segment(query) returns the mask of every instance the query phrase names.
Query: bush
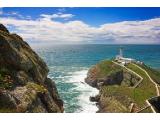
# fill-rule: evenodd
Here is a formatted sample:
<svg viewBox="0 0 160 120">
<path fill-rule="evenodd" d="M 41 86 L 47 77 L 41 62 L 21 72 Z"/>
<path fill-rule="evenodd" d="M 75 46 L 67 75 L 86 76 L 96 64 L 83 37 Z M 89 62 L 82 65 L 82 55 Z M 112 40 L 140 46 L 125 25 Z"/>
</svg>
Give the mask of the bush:
<svg viewBox="0 0 160 120">
<path fill-rule="evenodd" d="M 39 84 L 29 82 L 27 85 L 27 89 L 28 88 L 32 89 L 39 93 L 43 93 L 47 92 L 47 89 L 42 85 L 37 85 Z"/>
</svg>

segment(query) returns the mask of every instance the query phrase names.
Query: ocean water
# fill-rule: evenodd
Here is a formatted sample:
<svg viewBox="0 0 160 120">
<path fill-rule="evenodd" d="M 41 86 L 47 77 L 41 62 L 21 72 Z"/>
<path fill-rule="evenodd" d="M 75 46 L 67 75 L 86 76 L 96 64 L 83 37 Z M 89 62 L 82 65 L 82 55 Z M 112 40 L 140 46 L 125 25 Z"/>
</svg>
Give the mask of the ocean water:
<svg viewBox="0 0 160 120">
<path fill-rule="evenodd" d="M 142 61 L 146 64 L 157 69 L 160 69 L 160 45 L 98 45 L 94 44 L 92 45 L 61 45 L 39 46 L 32 46 L 35 50 L 44 60 L 47 64 L 49 68 L 50 72 L 49 73 L 49 77 L 56 81 L 57 88 L 60 95 L 60 96 L 64 101 L 65 112 L 73 113 L 76 112 L 96 112 L 98 109 L 95 104 L 95 103 L 89 101 L 89 97 L 98 94 L 98 90 L 94 88 L 91 87 L 85 83 L 84 84 L 84 80 L 87 74 L 88 69 L 93 65 L 102 60 L 114 58 L 118 53 L 119 47 L 122 46 L 124 50 L 123 49 L 123 53 L 125 57 L 129 57 Z"/>
</svg>

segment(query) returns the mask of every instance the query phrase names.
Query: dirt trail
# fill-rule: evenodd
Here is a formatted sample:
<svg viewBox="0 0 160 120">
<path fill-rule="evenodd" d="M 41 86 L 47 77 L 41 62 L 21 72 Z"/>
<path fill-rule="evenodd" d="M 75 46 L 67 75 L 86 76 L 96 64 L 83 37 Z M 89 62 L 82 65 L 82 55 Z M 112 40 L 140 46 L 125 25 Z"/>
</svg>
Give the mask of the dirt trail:
<svg viewBox="0 0 160 120">
<path fill-rule="evenodd" d="M 159 96 L 160 95 L 158 86 L 160 86 L 155 82 L 154 81 L 150 76 L 147 71 L 135 64 L 132 64 L 137 67 L 146 73 L 146 74 L 151 82 L 155 85 L 156 89 L 157 96 Z"/>
<path fill-rule="evenodd" d="M 142 70 L 144 73 L 145 71 L 145 73 L 148 77 L 151 82 L 155 85 L 156 91 L 157 96 L 160 96 L 159 87 L 160 87 L 150 76 L 147 71 L 135 64 L 132 64 Z M 137 73 L 126 67 L 116 62 L 112 61 L 114 63 L 126 69 L 136 75 L 142 79 L 133 87 L 135 88 L 143 81 L 143 77 Z M 149 102 L 147 99 L 146 102 L 148 105 L 147 105 L 142 109 L 137 112 L 139 112 L 144 111 L 142 110 L 149 108 L 147 107 L 151 107 L 151 108 L 153 112 L 153 113 L 157 113 L 156 112 L 153 107 Z"/>
</svg>

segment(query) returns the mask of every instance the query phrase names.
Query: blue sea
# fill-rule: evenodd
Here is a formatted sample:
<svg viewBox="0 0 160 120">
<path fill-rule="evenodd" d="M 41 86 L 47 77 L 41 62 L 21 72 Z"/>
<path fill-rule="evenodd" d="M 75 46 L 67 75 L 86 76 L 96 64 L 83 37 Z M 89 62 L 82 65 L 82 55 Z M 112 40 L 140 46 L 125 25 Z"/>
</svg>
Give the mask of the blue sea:
<svg viewBox="0 0 160 120">
<path fill-rule="evenodd" d="M 84 80 L 87 74 L 88 69 L 93 65 L 102 60 L 114 58 L 118 53 L 119 48 L 123 46 L 123 53 L 125 57 L 130 57 L 140 61 L 142 61 L 146 64 L 156 69 L 160 69 L 160 45 L 106 45 L 96 44 L 93 44 L 89 45 L 60 45 L 38 46 L 33 46 L 33 47 L 38 54 L 42 57 L 47 64 L 49 68 L 50 72 L 49 73 L 49 77 L 53 79 L 56 83 L 58 91 L 60 95 L 60 96 L 64 101 L 65 112 L 69 113 L 80 112 L 96 112 L 98 109 L 95 104 L 89 101 L 89 96 L 92 96 L 98 94 L 98 90 L 89 86 L 85 83 L 84 84 Z"/>
</svg>

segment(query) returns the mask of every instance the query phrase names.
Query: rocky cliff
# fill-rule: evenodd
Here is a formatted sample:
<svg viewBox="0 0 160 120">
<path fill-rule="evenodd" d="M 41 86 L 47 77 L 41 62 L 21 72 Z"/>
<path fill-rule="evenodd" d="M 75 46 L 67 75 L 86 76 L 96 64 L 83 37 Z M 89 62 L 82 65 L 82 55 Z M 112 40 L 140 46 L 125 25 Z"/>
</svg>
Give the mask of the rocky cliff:
<svg viewBox="0 0 160 120">
<path fill-rule="evenodd" d="M 156 90 L 154 85 L 149 79 L 145 72 L 137 67 L 131 64 L 127 65 L 126 67 L 134 71 L 142 76 L 143 78 L 142 82 L 140 82 L 141 78 L 124 68 L 116 64 L 110 60 L 104 60 L 106 61 L 102 61 L 91 67 L 85 80 L 85 82 L 89 84 L 90 86 L 95 87 L 99 90 L 99 94 L 96 96 L 91 96 L 89 100 L 97 102 L 97 105 L 99 109 L 100 110 L 96 112 L 136 112 L 146 107 L 147 106 L 146 101 L 148 99 L 154 96 L 156 96 Z M 144 65 L 139 65 L 140 67 L 145 68 L 145 69 L 149 74 L 150 72 L 151 78 L 153 75 L 153 80 L 155 77 L 155 81 L 159 81 L 158 79 L 160 75 L 160 72 L 154 70 Z M 152 112 L 151 109 L 147 108 L 142 111 L 143 112 Z"/>
<path fill-rule="evenodd" d="M 57 91 L 54 81 L 47 77 L 49 71 L 48 68 L 45 63 L 31 48 L 19 35 L 10 33 L 4 25 L 0 24 L 0 112 L 63 112 L 63 102 L 60 98 Z"/>
<path fill-rule="evenodd" d="M 89 84 L 90 86 L 95 87 L 99 89 L 100 89 L 101 86 L 108 85 L 119 85 L 130 86 L 134 86 L 134 85 L 138 80 L 139 82 L 139 78 L 131 73 L 126 71 L 126 70 L 121 67 L 117 65 L 112 63 L 112 61 L 108 61 L 110 60 L 106 61 L 102 61 L 89 69 L 87 76 L 87 79 L 86 77 L 85 82 Z"/>
</svg>

